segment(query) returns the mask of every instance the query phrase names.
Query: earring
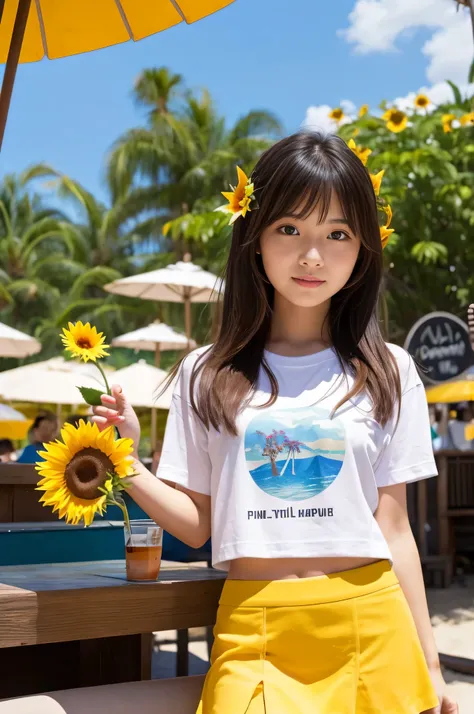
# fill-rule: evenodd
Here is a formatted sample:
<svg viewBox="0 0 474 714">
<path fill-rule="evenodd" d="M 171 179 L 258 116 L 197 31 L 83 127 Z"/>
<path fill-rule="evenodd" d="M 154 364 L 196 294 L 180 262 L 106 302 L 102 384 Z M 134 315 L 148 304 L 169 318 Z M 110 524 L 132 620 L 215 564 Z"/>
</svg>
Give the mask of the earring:
<svg viewBox="0 0 474 714">
<path fill-rule="evenodd" d="M 261 254 L 259 250 L 256 250 L 256 254 L 259 255 Z"/>
</svg>

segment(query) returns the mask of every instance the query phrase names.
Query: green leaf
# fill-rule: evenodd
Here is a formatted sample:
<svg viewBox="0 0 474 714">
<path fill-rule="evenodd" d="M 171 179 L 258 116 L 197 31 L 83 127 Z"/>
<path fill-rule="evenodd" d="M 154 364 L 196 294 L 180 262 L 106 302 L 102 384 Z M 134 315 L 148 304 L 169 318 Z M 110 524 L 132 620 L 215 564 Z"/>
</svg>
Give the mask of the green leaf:
<svg viewBox="0 0 474 714">
<path fill-rule="evenodd" d="M 447 82 L 451 87 L 453 91 L 454 98 L 457 105 L 462 105 L 463 101 L 461 93 L 458 87 L 450 80 L 446 80 Z"/>
<path fill-rule="evenodd" d="M 468 82 L 470 83 L 474 83 L 474 59 L 471 64 L 468 76 Z"/>
<path fill-rule="evenodd" d="M 105 392 L 97 389 L 85 387 L 77 387 L 81 393 L 82 396 L 85 402 L 91 406 L 102 406 L 101 395 L 105 393 Z"/>
</svg>

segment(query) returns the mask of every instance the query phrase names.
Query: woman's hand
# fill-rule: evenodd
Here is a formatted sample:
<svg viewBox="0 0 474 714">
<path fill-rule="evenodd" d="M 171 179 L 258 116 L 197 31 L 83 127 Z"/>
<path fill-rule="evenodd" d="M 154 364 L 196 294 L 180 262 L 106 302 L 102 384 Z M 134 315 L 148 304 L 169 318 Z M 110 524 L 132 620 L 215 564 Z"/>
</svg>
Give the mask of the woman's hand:
<svg viewBox="0 0 474 714">
<path fill-rule="evenodd" d="M 429 669 L 432 682 L 439 699 L 440 703 L 437 707 L 427 710 L 424 714 L 459 714 L 459 710 L 456 703 L 446 692 L 446 685 L 440 669 L 436 668 L 434 669 Z"/>
<path fill-rule="evenodd" d="M 139 443 L 140 441 L 140 426 L 138 418 L 133 408 L 128 402 L 119 385 L 112 385 L 111 389 L 112 395 L 103 394 L 101 397 L 102 406 L 93 407 L 93 414 L 92 421 L 96 423 L 101 431 L 110 426 L 114 426 L 118 428 L 121 437 L 133 439 L 134 445 L 134 451 L 133 455 L 137 457 Z"/>
</svg>

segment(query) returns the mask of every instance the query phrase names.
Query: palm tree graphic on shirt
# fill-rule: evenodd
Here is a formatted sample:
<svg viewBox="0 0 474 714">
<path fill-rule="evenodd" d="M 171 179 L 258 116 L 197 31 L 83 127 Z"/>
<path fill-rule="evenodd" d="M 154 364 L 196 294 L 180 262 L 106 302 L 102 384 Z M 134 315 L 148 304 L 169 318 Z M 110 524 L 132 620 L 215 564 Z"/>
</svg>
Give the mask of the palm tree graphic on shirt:
<svg viewBox="0 0 474 714">
<path fill-rule="evenodd" d="M 303 442 L 296 440 L 289 439 L 285 434 L 285 438 L 283 442 L 282 446 L 288 450 L 288 454 L 287 459 L 281 471 L 280 475 L 283 476 L 291 460 L 292 466 L 292 475 L 295 476 L 295 460 L 296 454 L 301 453 L 301 448 L 307 448 Z"/>
<path fill-rule="evenodd" d="M 301 441 L 289 438 L 284 430 L 274 430 L 268 435 L 258 429 L 256 432 L 259 436 L 263 436 L 265 440 L 265 444 L 262 451 L 262 455 L 270 459 L 273 476 L 283 476 L 291 460 L 292 468 L 291 474 L 295 476 L 295 462 L 296 454 L 300 454 L 302 448 L 310 449 Z M 285 449 L 289 453 L 280 473 L 277 464 L 277 458 Z M 284 439 L 280 444 L 279 439 Z"/>
<path fill-rule="evenodd" d="M 277 431 L 275 429 L 268 435 L 258 429 L 256 432 L 259 436 L 263 436 L 265 440 L 265 445 L 262 452 L 262 455 L 270 459 L 273 477 L 279 475 L 278 469 L 276 464 L 276 460 L 279 455 L 284 449 L 284 445 L 278 442 L 278 438 L 287 438 L 286 434 L 283 430 Z"/>
</svg>

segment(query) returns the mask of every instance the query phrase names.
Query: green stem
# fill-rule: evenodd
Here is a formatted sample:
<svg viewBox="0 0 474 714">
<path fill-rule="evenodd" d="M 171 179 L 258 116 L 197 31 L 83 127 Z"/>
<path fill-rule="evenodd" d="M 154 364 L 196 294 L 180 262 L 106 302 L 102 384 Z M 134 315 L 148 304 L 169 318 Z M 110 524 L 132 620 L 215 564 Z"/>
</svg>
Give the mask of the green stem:
<svg viewBox="0 0 474 714">
<path fill-rule="evenodd" d="M 117 495 L 114 499 L 109 501 L 110 504 L 118 506 L 122 511 L 124 518 L 124 522 L 129 534 L 131 534 L 131 529 L 128 511 L 127 507 L 122 497 Z"/>
<path fill-rule="evenodd" d="M 111 391 L 108 382 L 107 378 L 104 371 L 100 365 L 98 361 L 95 363 L 101 374 L 104 380 L 106 389 L 108 395 L 111 395 Z"/>
</svg>

